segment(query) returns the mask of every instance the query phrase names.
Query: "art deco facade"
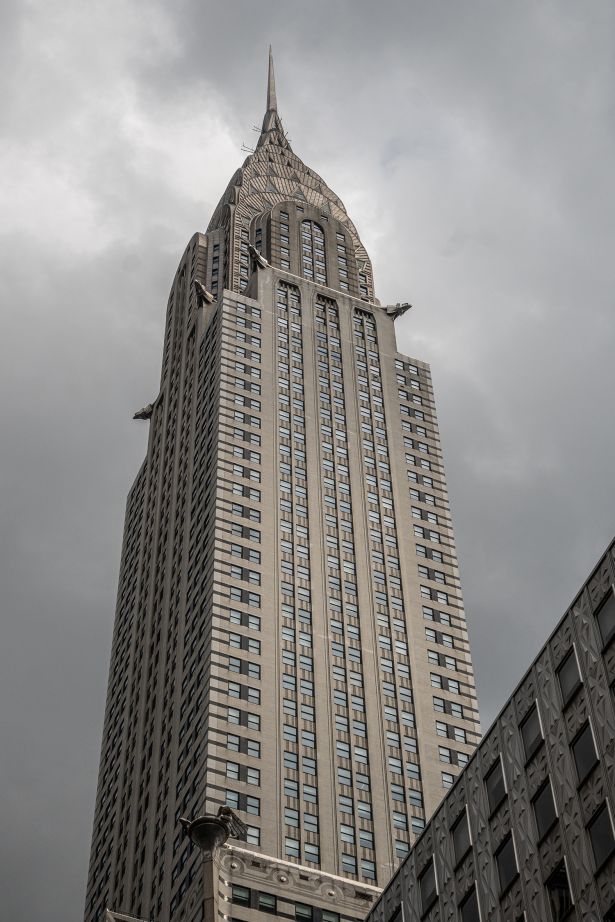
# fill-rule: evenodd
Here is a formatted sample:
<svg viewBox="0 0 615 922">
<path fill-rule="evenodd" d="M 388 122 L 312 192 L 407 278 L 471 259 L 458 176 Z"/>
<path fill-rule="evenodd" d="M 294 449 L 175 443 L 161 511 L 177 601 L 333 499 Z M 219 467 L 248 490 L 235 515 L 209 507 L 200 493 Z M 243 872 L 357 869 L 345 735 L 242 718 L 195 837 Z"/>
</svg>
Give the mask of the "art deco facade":
<svg viewBox="0 0 615 922">
<path fill-rule="evenodd" d="M 522 680 L 369 917 L 367 922 L 392 922 L 403 918 L 405 922 L 457 920 L 467 922 L 611 922 L 615 919 L 615 633 L 615 545 L 614 541 Z"/>
<path fill-rule="evenodd" d="M 385 884 L 476 745 L 479 723 L 430 373 L 426 363 L 397 353 L 393 322 L 406 306 L 382 307 L 374 295 L 370 260 L 339 198 L 292 151 L 278 118 L 271 62 L 267 110 L 257 148 L 232 178 L 205 234 L 194 235 L 180 262 L 168 302 L 160 393 L 140 415 L 150 418 L 147 454 L 128 498 L 87 898 L 85 922 L 97 922 L 106 908 L 159 920 L 183 918 L 199 887 L 199 857 L 178 822 L 229 804 L 248 826 L 247 848 L 310 873 L 354 881 L 367 892 Z"/>
</svg>

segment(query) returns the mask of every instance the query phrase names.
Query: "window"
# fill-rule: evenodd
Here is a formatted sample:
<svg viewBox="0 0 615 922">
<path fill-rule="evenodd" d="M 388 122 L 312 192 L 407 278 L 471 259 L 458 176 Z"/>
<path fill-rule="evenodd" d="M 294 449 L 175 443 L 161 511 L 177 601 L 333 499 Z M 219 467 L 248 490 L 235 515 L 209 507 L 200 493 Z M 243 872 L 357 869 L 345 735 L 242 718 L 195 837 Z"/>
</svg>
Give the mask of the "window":
<svg viewBox="0 0 615 922">
<path fill-rule="evenodd" d="M 395 851 L 396 857 L 400 858 L 404 858 L 408 854 L 409 850 L 409 843 L 405 841 L 401 840 L 395 840 Z"/>
<path fill-rule="evenodd" d="M 565 863 L 562 861 L 550 876 L 546 882 L 545 886 L 551 911 L 553 922 L 563 922 L 570 914 L 573 908 L 573 903 L 569 885 Z"/>
<path fill-rule="evenodd" d="M 372 880 L 376 880 L 376 873 L 375 862 L 364 858 L 361 862 L 361 874 L 365 879 Z"/>
<path fill-rule="evenodd" d="M 551 784 L 548 778 L 532 801 L 536 822 L 539 839 L 543 838 L 557 820 L 557 815 L 554 802 Z"/>
<path fill-rule="evenodd" d="M 521 724 L 520 728 L 526 759 L 528 761 L 538 749 L 543 741 L 541 726 L 538 710 L 535 704 L 529 712 Z"/>
<path fill-rule="evenodd" d="M 256 845 L 260 845 L 260 830 L 258 827 L 246 826 L 247 832 L 246 841 L 250 844 Z"/>
<path fill-rule="evenodd" d="M 289 808 L 284 808 L 284 820 L 287 825 L 293 827 L 299 827 L 299 814 L 298 810 Z"/>
<path fill-rule="evenodd" d="M 299 843 L 298 839 L 287 837 L 285 839 L 285 855 L 288 857 L 299 857 L 300 852 Z"/>
<path fill-rule="evenodd" d="M 353 855 L 342 853 L 341 857 L 342 863 L 342 869 L 345 873 L 356 874 L 357 867 L 356 864 L 356 859 Z"/>
<path fill-rule="evenodd" d="M 421 898 L 421 908 L 422 914 L 426 914 L 437 898 L 437 890 L 435 868 L 433 856 L 430 861 L 419 877 L 419 886 Z"/>
<path fill-rule="evenodd" d="M 393 819 L 393 824 L 394 828 L 403 830 L 407 830 L 408 827 L 407 820 L 405 813 L 393 811 L 392 815 Z"/>
<path fill-rule="evenodd" d="M 260 798 L 248 795 L 246 798 L 246 804 L 245 808 L 246 812 L 253 815 L 260 816 Z"/>
<path fill-rule="evenodd" d="M 587 778 L 598 761 L 591 726 L 588 721 L 577 735 L 571 746 L 577 772 L 579 783 L 581 783 Z"/>
<path fill-rule="evenodd" d="M 581 680 L 574 648 L 573 647 L 558 669 L 558 675 L 564 706 L 566 706 L 572 699 L 581 685 Z"/>
<path fill-rule="evenodd" d="M 304 843 L 304 854 L 305 860 L 314 863 L 319 863 L 320 859 L 319 854 L 319 846 L 315 844 L 309 843 Z"/>
<path fill-rule="evenodd" d="M 601 868 L 615 850 L 615 839 L 608 807 L 607 803 L 604 802 L 592 819 L 587 827 L 591 842 L 596 866 L 597 870 Z"/>
<path fill-rule="evenodd" d="M 276 914 L 277 910 L 277 900 L 275 895 L 266 893 L 259 893 L 258 896 L 257 906 L 258 910 L 264 912 L 272 914 Z"/>
<path fill-rule="evenodd" d="M 478 902 L 475 885 L 474 885 L 471 890 L 466 896 L 459 907 L 460 911 L 460 918 L 461 922 L 481 922 Z"/>
<path fill-rule="evenodd" d="M 471 847 L 471 840 L 467 812 L 465 809 L 452 828 L 452 835 L 454 854 L 456 864 L 459 864 Z"/>
<path fill-rule="evenodd" d="M 305 278 L 327 284 L 324 245 L 325 241 L 323 229 L 317 224 L 305 219 L 301 224 L 302 264 L 302 273 Z"/>
<path fill-rule="evenodd" d="M 506 790 L 503 773 L 502 764 L 499 756 L 498 759 L 485 778 L 485 782 L 490 812 L 493 813 L 506 796 Z"/>
<path fill-rule="evenodd" d="M 251 892 L 249 888 L 237 885 L 232 885 L 231 892 L 231 898 L 233 903 L 240 905 L 249 906 L 250 904 L 250 898 Z"/>
<path fill-rule="evenodd" d="M 603 644 L 606 647 L 615 636 L 615 594 L 611 589 L 601 604 L 596 613 L 596 617 Z"/>
<path fill-rule="evenodd" d="M 511 834 L 509 834 L 497 851 L 495 855 L 499 878 L 500 886 L 500 894 L 503 894 L 510 886 L 518 874 L 513 839 Z"/>
</svg>

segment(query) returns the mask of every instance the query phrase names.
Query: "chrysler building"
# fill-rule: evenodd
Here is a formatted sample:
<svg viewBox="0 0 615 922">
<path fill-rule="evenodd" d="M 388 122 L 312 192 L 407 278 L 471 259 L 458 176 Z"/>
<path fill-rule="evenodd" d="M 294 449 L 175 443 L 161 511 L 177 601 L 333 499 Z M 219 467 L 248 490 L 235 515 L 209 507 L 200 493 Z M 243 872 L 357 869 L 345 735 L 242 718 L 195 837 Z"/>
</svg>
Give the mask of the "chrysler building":
<svg viewBox="0 0 615 922">
<path fill-rule="evenodd" d="M 256 149 L 233 175 L 204 233 L 195 233 L 181 258 L 168 298 L 159 393 L 137 416 L 150 421 L 146 456 L 128 495 L 86 903 L 85 922 L 128 917 L 169 922 L 215 918 L 251 919 L 272 913 L 313 922 L 337 922 L 365 915 L 475 748 L 479 738 L 477 704 L 430 372 L 426 362 L 398 353 L 394 327 L 409 304 L 383 305 L 376 298 L 370 258 L 340 199 L 293 151 L 280 121 L 270 56 L 266 111 Z M 232 832 L 216 851 L 216 881 L 203 881 L 203 854 L 185 830 L 187 820 L 215 816 L 222 806 Z"/>
</svg>

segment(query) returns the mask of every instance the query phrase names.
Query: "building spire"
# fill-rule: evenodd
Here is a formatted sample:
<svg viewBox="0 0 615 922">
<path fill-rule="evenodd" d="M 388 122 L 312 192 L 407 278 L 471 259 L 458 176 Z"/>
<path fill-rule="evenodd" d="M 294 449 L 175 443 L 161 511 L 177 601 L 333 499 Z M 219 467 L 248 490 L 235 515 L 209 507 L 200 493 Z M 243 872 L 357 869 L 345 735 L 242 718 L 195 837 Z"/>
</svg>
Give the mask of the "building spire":
<svg viewBox="0 0 615 922">
<path fill-rule="evenodd" d="M 267 111 L 273 111 L 277 112 L 277 102 L 275 84 L 275 79 L 273 59 L 272 48 L 270 44 L 269 49 L 268 80 L 267 93 Z"/>
<path fill-rule="evenodd" d="M 283 127 L 277 111 L 277 101 L 274 69 L 272 49 L 270 45 L 269 49 L 268 68 L 267 101 L 267 106 L 264 118 L 260 137 L 256 147 L 260 147 L 266 143 L 274 143 L 279 146 L 288 148 L 289 144 L 285 137 Z"/>
</svg>

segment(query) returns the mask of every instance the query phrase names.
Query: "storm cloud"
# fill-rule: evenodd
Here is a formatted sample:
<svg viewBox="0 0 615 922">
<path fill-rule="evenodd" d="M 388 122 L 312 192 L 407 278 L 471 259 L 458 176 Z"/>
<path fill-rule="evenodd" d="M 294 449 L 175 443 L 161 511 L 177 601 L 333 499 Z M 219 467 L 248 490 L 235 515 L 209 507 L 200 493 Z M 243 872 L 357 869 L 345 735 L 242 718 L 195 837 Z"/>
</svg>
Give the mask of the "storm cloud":
<svg viewBox="0 0 615 922">
<path fill-rule="evenodd" d="M 157 3 L 132 0 L 6 0 L 0 9 L 0 288 L 3 312 L 0 342 L 0 550 L 1 582 L 0 705 L 2 709 L 0 890 L 7 919 L 79 919 L 82 913 L 126 493 L 145 452 L 147 426 L 130 418 L 157 393 L 166 298 L 177 262 L 192 232 L 203 229 L 264 113 L 267 45 L 274 47 L 280 112 L 294 149 L 343 199 L 373 260 L 377 293 L 383 302 L 410 300 L 415 307 L 398 322 L 399 349 L 432 363 L 484 728 L 492 720 L 615 531 L 613 410 L 615 338 L 615 7 L 608 0 L 505 2 L 367 2 L 363 0 Z"/>
</svg>

